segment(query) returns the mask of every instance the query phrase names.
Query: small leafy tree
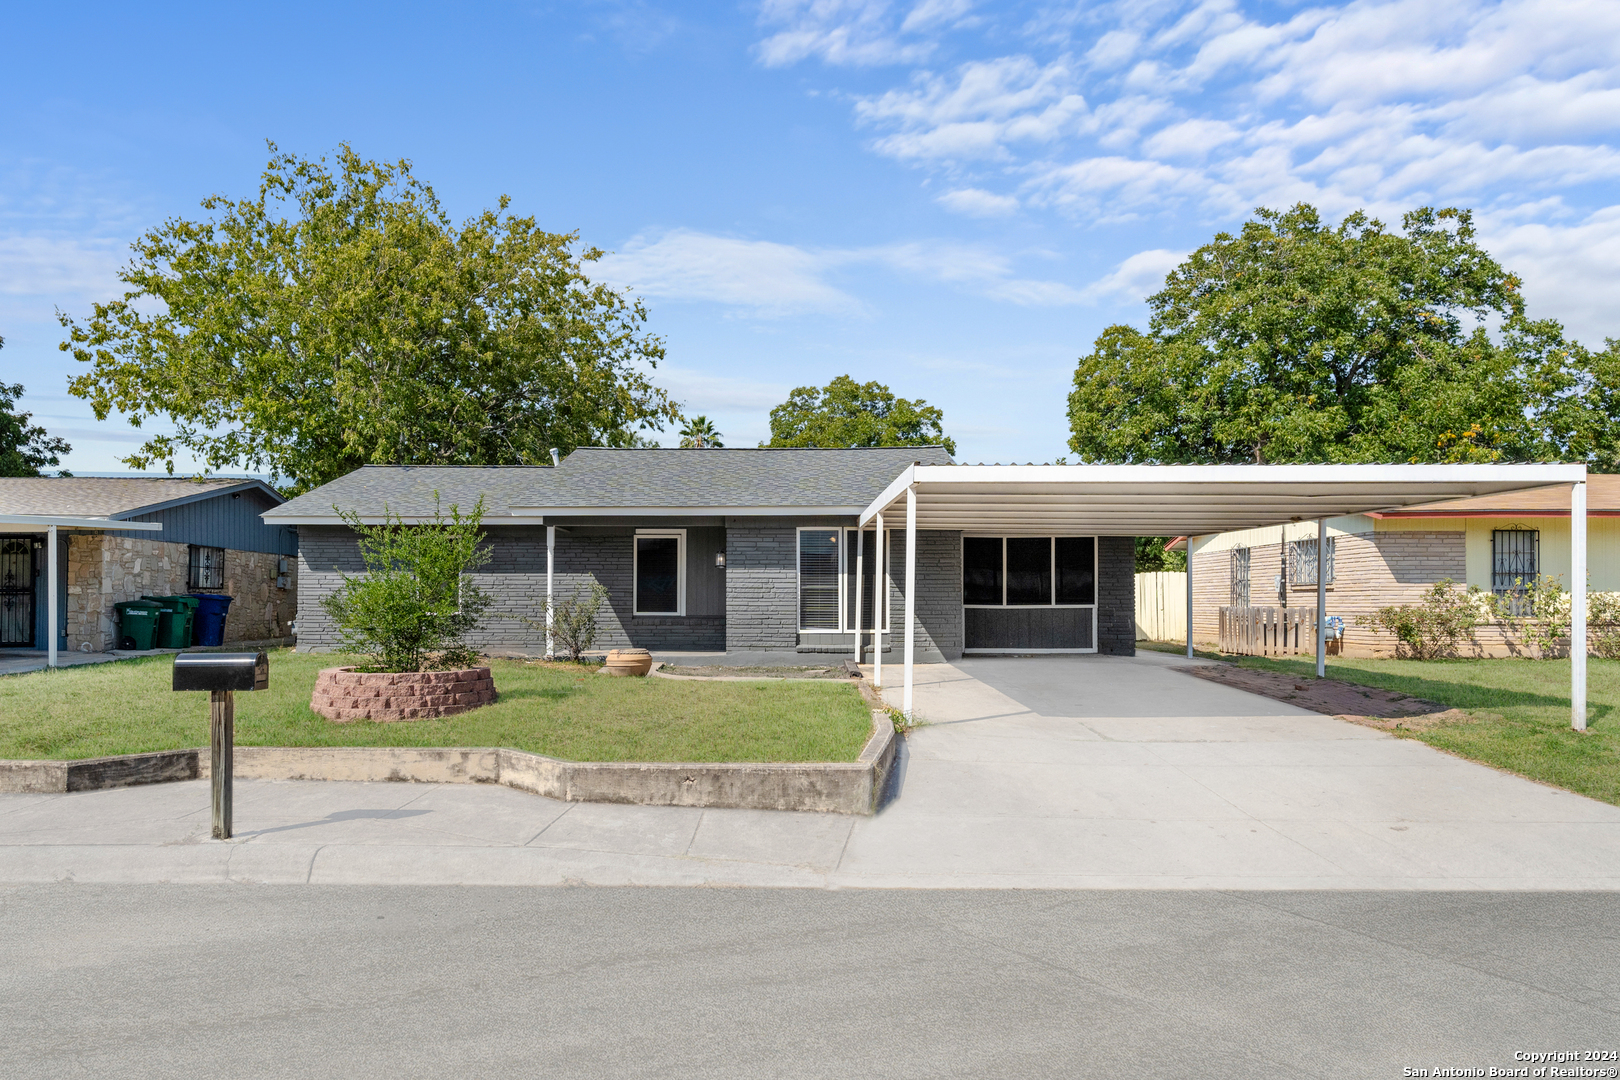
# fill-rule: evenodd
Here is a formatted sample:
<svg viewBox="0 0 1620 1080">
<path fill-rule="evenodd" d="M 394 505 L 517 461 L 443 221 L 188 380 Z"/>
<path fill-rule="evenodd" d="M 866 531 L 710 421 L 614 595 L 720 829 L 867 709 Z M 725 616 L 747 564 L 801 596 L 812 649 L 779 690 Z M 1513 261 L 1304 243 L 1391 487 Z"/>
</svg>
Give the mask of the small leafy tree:
<svg viewBox="0 0 1620 1080">
<path fill-rule="evenodd" d="M 566 653 L 571 661 L 578 662 L 584 652 L 593 647 L 597 633 L 597 616 L 609 593 L 600 583 L 592 581 L 584 593 L 577 587 L 569 599 L 559 602 L 549 601 L 552 618 L 551 634 L 555 647 Z M 533 620 L 524 620 L 544 630 L 544 623 Z"/>
<path fill-rule="evenodd" d="M 448 518 L 441 514 L 436 496 L 432 522 L 410 525 L 386 512 L 383 525 L 365 525 L 356 513 L 339 511 L 344 521 L 356 532 L 367 569 L 365 576 L 350 578 L 321 604 L 337 625 L 345 647 L 372 657 L 368 670 L 400 672 L 467 667 L 477 654 L 462 639 L 479 623 L 490 602 L 489 596 L 470 582 L 467 575 L 489 560 L 489 552 L 481 550 L 483 499 L 465 516 L 453 505 Z"/>
<path fill-rule="evenodd" d="M 940 445 L 954 457 L 956 450 L 954 441 L 942 433 L 943 411 L 921 399 L 909 400 L 896 397 L 887 386 L 874 381 L 859 385 L 848 374 L 834 378 L 825 388 L 797 387 L 787 401 L 770 411 L 771 447 L 886 447 Z"/>
<path fill-rule="evenodd" d="M 1397 638 L 1397 653 L 1403 649 L 1414 659 L 1431 660 L 1454 648 L 1467 637 L 1481 619 L 1476 587 L 1460 588 L 1450 579 L 1443 579 L 1433 585 L 1420 603 L 1385 606 L 1372 614 L 1358 617 L 1357 624 L 1385 630 Z"/>
</svg>

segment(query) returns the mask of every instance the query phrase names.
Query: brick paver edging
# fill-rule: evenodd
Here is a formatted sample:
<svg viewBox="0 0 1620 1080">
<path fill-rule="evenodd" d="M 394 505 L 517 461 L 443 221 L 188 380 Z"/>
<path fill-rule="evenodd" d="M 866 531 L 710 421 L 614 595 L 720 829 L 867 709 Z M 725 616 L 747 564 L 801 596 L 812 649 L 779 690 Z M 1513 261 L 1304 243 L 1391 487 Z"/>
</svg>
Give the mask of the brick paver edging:
<svg viewBox="0 0 1620 1080">
<path fill-rule="evenodd" d="M 458 670 L 414 672 L 361 672 L 351 666 L 321 669 L 312 692 L 311 710 L 335 722 L 362 720 L 389 722 L 433 718 L 460 714 L 495 701 L 497 696 L 490 667 L 478 667 Z"/>
<path fill-rule="evenodd" d="M 234 777 L 246 779 L 495 783 L 561 800 L 649 805 L 814 811 L 856 814 L 875 813 L 896 754 L 896 737 L 888 714 L 873 710 L 873 732 L 855 762 L 805 763 L 646 763 L 572 762 L 507 748 L 425 748 L 377 747 L 299 748 L 237 746 L 234 751 Z M 209 751 L 192 749 L 76 761 L 0 761 L 0 792 L 57 793 L 208 777 Z"/>
</svg>

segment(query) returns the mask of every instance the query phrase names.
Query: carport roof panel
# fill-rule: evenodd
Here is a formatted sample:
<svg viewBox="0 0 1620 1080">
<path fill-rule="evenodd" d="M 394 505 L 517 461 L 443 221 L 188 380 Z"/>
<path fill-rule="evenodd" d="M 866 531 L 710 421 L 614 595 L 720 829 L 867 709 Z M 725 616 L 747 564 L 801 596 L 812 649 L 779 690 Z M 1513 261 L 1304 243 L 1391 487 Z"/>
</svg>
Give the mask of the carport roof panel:
<svg viewBox="0 0 1620 1080">
<path fill-rule="evenodd" d="M 1394 509 L 1447 499 L 1574 483 L 1586 479 L 1585 465 L 1527 464 L 1509 465 L 915 465 L 906 469 L 861 514 L 863 524 L 879 513 L 903 512 L 906 488 L 916 485 L 918 528 L 1033 532 L 1066 531 L 1121 535 L 1197 535 L 1304 520 Z"/>
</svg>

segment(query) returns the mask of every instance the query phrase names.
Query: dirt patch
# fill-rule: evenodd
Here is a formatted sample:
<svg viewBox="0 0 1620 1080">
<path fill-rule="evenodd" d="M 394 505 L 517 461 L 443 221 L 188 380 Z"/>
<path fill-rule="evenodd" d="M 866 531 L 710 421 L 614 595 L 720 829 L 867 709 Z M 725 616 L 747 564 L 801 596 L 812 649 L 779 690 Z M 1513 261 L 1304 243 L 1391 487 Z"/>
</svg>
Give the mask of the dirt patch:
<svg viewBox="0 0 1620 1080">
<path fill-rule="evenodd" d="M 1197 677 L 1381 730 L 1423 730 L 1444 724 L 1464 722 L 1470 718 L 1468 713 L 1434 702 L 1399 693 L 1332 679 L 1305 678 L 1220 664 L 1185 669 Z"/>
<path fill-rule="evenodd" d="M 671 665 L 666 663 L 659 666 L 656 672 L 659 676 L 668 678 L 753 679 L 818 679 L 847 680 L 851 678 L 842 667 L 818 666 L 767 666 Z"/>
</svg>

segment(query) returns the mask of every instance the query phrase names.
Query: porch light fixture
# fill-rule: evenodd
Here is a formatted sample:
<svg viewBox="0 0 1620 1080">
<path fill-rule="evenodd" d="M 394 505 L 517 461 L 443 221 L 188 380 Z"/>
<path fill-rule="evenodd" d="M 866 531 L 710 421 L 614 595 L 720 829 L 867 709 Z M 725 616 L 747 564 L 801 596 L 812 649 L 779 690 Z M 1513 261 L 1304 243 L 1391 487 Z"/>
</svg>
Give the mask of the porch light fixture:
<svg viewBox="0 0 1620 1080">
<path fill-rule="evenodd" d="M 717 568 L 724 569 L 726 565 L 726 557 L 724 552 L 717 552 L 715 556 L 715 565 Z"/>
</svg>

